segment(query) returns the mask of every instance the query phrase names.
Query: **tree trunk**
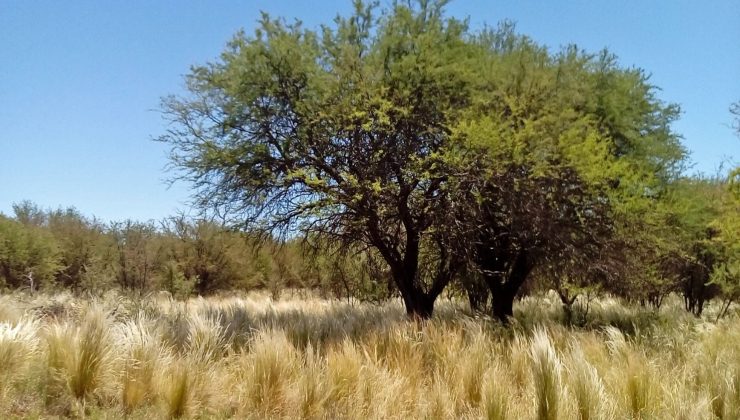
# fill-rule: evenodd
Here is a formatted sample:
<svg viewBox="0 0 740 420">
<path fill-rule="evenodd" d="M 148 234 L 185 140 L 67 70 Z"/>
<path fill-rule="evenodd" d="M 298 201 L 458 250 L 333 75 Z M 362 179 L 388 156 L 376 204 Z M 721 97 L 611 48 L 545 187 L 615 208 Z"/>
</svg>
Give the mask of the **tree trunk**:
<svg viewBox="0 0 740 420">
<path fill-rule="evenodd" d="M 571 325 L 573 321 L 573 305 L 577 298 L 578 294 L 573 295 L 575 296 L 568 296 L 567 291 L 559 289 L 557 292 L 561 301 L 564 313 L 565 318 L 564 320 L 566 325 Z"/>
<path fill-rule="evenodd" d="M 427 319 L 431 317 L 433 311 L 434 299 L 429 296 L 416 286 L 417 267 L 409 264 L 407 259 L 406 263 L 391 263 L 391 273 L 394 281 L 400 293 L 406 309 L 408 316 L 413 319 Z"/>
<path fill-rule="evenodd" d="M 403 261 L 389 261 L 393 279 L 401 295 L 409 317 L 416 320 L 425 320 L 432 317 L 435 301 L 457 272 L 459 265 L 449 255 L 442 253 L 440 262 L 437 271 L 430 288 L 425 291 L 418 278 L 418 246 L 408 247 L 406 255 Z"/>
<path fill-rule="evenodd" d="M 393 281 L 401 295 L 409 317 L 416 320 L 422 320 L 429 319 L 432 315 L 435 301 L 454 276 L 460 266 L 459 262 L 453 259 L 444 248 L 440 248 L 440 258 L 436 275 L 428 291 L 425 291 L 418 278 L 419 271 L 420 235 L 412 226 L 412 222 L 403 222 L 407 230 L 406 239 L 406 244 L 403 254 L 383 241 L 383 237 L 375 224 L 368 225 L 369 232 L 374 244 L 390 268 Z"/>
<path fill-rule="evenodd" d="M 513 303 L 516 295 L 516 291 L 512 292 L 504 285 L 499 284 L 497 287 L 491 289 L 492 299 L 492 310 L 494 318 L 498 319 L 502 324 L 506 325 L 509 323 L 509 319 L 513 317 Z"/>
<path fill-rule="evenodd" d="M 418 292 L 417 294 L 409 296 L 402 296 L 406 307 L 407 315 L 414 320 L 425 320 L 431 318 L 433 312 L 435 300 L 434 298 L 422 292 Z"/>
<path fill-rule="evenodd" d="M 392 273 L 394 280 L 403 300 L 408 315 L 411 319 L 418 320 L 424 320 L 429 319 L 432 315 L 435 301 L 439 293 L 435 293 L 433 289 L 430 294 L 419 288 L 416 282 L 416 270 L 406 270 L 401 267 L 398 269 L 392 269 Z"/>
<path fill-rule="evenodd" d="M 520 251 L 507 274 L 499 274 L 483 275 L 491 291 L 493 316 L 504 324 L 509 324 L 509 318 L 513 317 L 513 302 L 520 288 L 524 283 L 532 268 L 532 265 L 526 251 Z"/>
</svg>

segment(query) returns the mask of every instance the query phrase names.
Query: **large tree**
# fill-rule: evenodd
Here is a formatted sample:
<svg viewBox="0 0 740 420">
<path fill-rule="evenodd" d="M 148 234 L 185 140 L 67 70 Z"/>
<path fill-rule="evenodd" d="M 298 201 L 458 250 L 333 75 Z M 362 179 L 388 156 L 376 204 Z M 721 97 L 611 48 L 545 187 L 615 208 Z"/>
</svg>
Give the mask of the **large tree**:
<svg viewBox="0 0 740 420">
<path fill-rule="evenodd" d="M 464 249 L 468 243 L 467 259 L 474 261 L 491 293 L 494 316 L 504 321 L 511 315 L 514 297 L 533 271 L 538 270 L 550 276 L 572 276 L 577 273 L 592 279 L 578 279 L 582 283 L 615 279 L 630 246 L 628 239 L 663 192 L 666 185 L 680 173 L 685 154 L 677 135 L 670 130 L 670 123 L 679 115 L 677 106 L 662 103 L 654 95 L 654 90 L 641 70 L 619 68 L 614 56 L 605 51 L 595 56 L 569 46 L 556 55 L 514 32 L 505 24 L 497 30 L 481 33 L 476 40 L 488 53 L 482 61 L 475 98 L 455 131 L 455 137 L 470 163 L 453 181 L 464 216 L 455 217 L 465 224 L 456 249 Z"/>
<path fill-rule="evenodd" d="M 421 2 L 415 7 L 397 4 L 388 12 L 375 17 L 374 8 L 357 1 L 353 16 L 336 18 L 336 26 L 326 26 L 317 32 L 264 15 L 254 35 L 237 34 L 217 62 L 194 68 L 188 79 L 189 97 L 165 99 L 164 109 L 174 125 L 161 140 L 172 145 L 172 161 L 196 187 L 198 204 L 246 227 L 273 234 L 300 231 L 312 238 L 328 238 L 350 245 L 373 248 L 385 260 L 410 315 L 424 317 L 431 315 L 435 299 L 451 279 L 457 264 L 443 257 L 434 275 L 425 275 L 418 269 L 423 244 L 450 205 L 443 187 L 448 174 L 443 156 L 460 111 L 469 106 L 475 58 L 465 22 L 442 16 L 443 2 Z"/>
</svg>

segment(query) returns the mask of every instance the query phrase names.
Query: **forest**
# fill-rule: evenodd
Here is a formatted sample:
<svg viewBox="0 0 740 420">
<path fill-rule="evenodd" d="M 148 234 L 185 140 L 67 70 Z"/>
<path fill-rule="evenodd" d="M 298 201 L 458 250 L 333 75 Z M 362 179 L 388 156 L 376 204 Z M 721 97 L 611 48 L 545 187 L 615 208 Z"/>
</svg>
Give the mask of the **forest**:
<svg viewBox="0 0 740 420">
<path fill-rule="evenodd" d="M 673 126 L 682 113 L 679 105 L 662 101 L 644 69 L 623 66 L 611 51 L 588 52 L 572 45 L 553 50 L 518 32 L 510 21 L 473 31 L 467 21 L 445 15 L 445 1 L 398 2 L 387 8 L 356 1 L 354 12 L 316 30 L 264 14 L 254 34 L 237 33 L 213 63 L 193 66 L 186 78 L 187 94 L 164 97 L 160 108 L 169 128 L 155 140 L 168 146 L 172 180 L 192 185 L 194 215 L 177 215 L 158 221 L 102 221 L 73 208 L 42 208 L 29 201 L 13 204 L 13 214 L 0 216 L 0 406 L 19 418 L 49 416 L 255 418 L 737 418 L 740 414 L 740 336 L 740 165 L 723 161 L 715 174 L 692 174 L 690 156 Z M 734 132 L 740 137 L 740 104 L 728 104 Z"/>
</svg>

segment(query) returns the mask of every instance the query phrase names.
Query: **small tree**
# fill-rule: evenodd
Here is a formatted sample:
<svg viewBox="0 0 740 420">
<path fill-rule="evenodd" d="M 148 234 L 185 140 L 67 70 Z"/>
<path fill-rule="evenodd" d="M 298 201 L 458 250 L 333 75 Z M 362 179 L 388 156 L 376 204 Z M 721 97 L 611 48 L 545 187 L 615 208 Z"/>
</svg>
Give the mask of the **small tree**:
<svg viewBox="0 0 740 420">
<path fill-rule="evenodd" d="M 151 223 L 145 223 L 128 220 L 126 221 L 112 224 L 108 233 L 113 236 L 115 253 L 117 261 L 116 269 L 116 283 L 121 288 L 141 293 L 153 287 L 155 278 L 161 269 L 160 250 L 157 243 L 158 234 L 156 227 Z"/>
<path fill-rule="evenodd" d="M 104 227 L 95 220 L 89 220 L 73 208 L 48 211 L 45 216 L 47 226 L 59 245 L 62 268 L 57 275 L 57 283 L 66 287 L 78 290 L 82 288 L 93 287 L 88 271 L 96 276 L 105 277 L 105 272 L 110 271 L 110 267 L 114 262 L 108 252 L 110 245 L 110 237 L 105 236 Z"/>
<path fill-rule="evenodd" d="M 53 237 L 41 227 L 33 225 L 25 225 L 20 222 L 0 215 L 0 287 L 18 288 L 25 287 L 35 289 L 41 286 L 53 286 L 55 277 L 61 268 L 59 249 L 57 244 Z"/>
<path fill-rule="evenodd" d="M 513 303 L 517 294 L 534 270 L 553 276 L 582 276 L 587 283 L 593 282 L 588 273 L 590 265 L 595 265 L 610 234 L 610 221 L 606 206 L 585 190 L 574 172 L 569 173 L 564 172 L 558 176 L 539 177 L 522 168 L 513 168 L 504 174 L 491 178 L 481 191 L 480 205 L 469 207 L 477 213 L 469 219 L 476 222 L 471 242 L 474 246 L 472 257 L 491 293 L 493 316 L 505 322 L 513 313 Z M 568 307 L 573 303 L 574 296 L 563 296 Z M 565 285 L 561 284 L 560 292 L 565 292 Z"/>
<path fill-rule="evenodd" d="M 231 231 L 215 223 L 204 220 L 190 220 L 181 216 L 171 218 L 163 222 L 163 230 L 160 235 L 164 242 L 162 246 L 164 254 L 162 258 L 177 264 L 184 277 L 190 281 L 195 281 L 193 291 L 203 295 L 219 290 L 233 289 L 244 285 L 248 270 L 247 263 L 252 257 L 246 240 L 240 233 Z M 165 273 L 170 273 L 168 268 Z M 167 274 L 166 279 L 171 276 Z"/>
</svg>

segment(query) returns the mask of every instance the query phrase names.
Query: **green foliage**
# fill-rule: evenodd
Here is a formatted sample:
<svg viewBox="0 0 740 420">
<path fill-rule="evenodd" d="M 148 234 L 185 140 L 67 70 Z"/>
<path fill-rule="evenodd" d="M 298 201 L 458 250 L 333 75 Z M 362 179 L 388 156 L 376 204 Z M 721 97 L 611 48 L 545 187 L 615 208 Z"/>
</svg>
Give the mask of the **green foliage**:
<svg viewBox="0 0 740 420">
<path fill-rule="evenodd" d="M 162 289 L 168 291 L 173 296 L 179 299 L 186 298 L 194 293 L 197 278 L 187 278 L 178 264 L 173 261 L 169 261 L 164 265 L 161 277 L 161 285 Z"/>
<path fill-rule="evenodd" d="M 712 249 L 717 257 L 718 262 L 711 275 L 711 283 L 719 287 L 721 295 L 724 301 L 723 310 L 718 317 L 724 316 L 733 302 L 737 302 L 740 297 L 740 195 L 737 187 L 740 176 L 740 168 L 737 168 L 729 174 L 727 181 L 723 183 L 723 193 L 718 204 L 720 212 L 711 223 L 710 227 L 718 233 L 713 237 L 708 246 Z"/>
<path fill-rule="evenodd" d="M 98 295 L 108 290 L 118 288 L 140 293 L 164 290 L 179 300 L 195 294 L 205 295 L 230 290 L 266 289 L 276 300 L 285 289 L 312 289 L 337 298 L 355 298 L 379 302 L 391 297 L 388 273 L 380 264 L 376 256 L 357 251 L 342 253 L 315 249 L 297 239 L 282 241 L 266 239 L 260 245 L 247 235 L 204 220 L 193 220 L 182 217 L 168 218 L 159 224 L 128 221 L 111 223 L 108 227 L 83 216 L 75 209 L 41 210 L 29 201 L 16 206 L 18 221 L 0 215 L 0 276 L 4 286 L 11 289 L 29 287 L 29 273 L 34 280 L 34 287 L 62 287 L 77 292 L 91 292 Z"/>
<path fill-rule="evenodd" d="M 518 288 L 530 274 L 559 290 L 567 311 L 581 288 L 596 285 L 632 296 L 646 289 L 641 286 L 652 281 L 650 299 L 656 294 L 658 302 L 671 289 L 657 272 L 663 254 L 642 264 L 644 255 L 659 247 L 655 242 L 668 241 L 669 236 L 661 236 L 664 222 L 655 210 L 662 205 L 672 207 L 665 199 L 666 193 L 685 167 L 686 152 L 670 126 L 679 114 L 678 106 L 659 101 L 643 70 L 620 67 L 614 55 L 606 51 L 591 55 L 571 45 L 554 54 L 525 37 L 516 35 L 509 24 L 480 34 L 477 40 L 486 53 L 481 58 L 487 71 L 479 75 L 475 100 L 454 132 L 460 146 L 459 154 L 470 160 L 471 148 L 481 153 L 464 167 L 469 171 L 458 180 L 458 191 L 473 191 L 472 197 L 461 201 L 476 214 L 455 218 L 472 222 L 470 228 L 481 244 L 477 250 L 485 272 L 503 273 L 497 276 L 484 276 L 494 294 L 513 294 L 498 289 Z M 521 275 L 512 277 L 516 259 L 527 260 Z M 490 261 L 499 261 L 496 268 Z M 696 212 L 707 217 L 712 214 Z"/>
<path fill-rule="evenodd" d="M 740 166 L 732 171 L 729 176 L 728 183 L 730 192 L 736 200 L 740 200 Z"/>
<path fill-rule="evenodd" d="M 117 261 L 115 281 L 120 288 L 138 291 L 144 291 L 152 288 L 154 278 L 160 263 L 159 247 L 156 242 L 157 232 L 153 222 L 145 223 L 129 220 L 119 223 L 114 223 L 111 227 L 111 234 L 115 241 L 115 249 Z"/>
<path fill-rule="evenodd" d="M 99 252 L 112 246 L 111 238 L 105 235 L 104 226 L 95 220 L 88 220 L 74 208 L 62 209 L 44 213 L 45 225 L 54 237 L 59 245 L 62 269 L 56 274 L 56 283 L 61 286 L 77 290 L 83 289 L 92 290 L 104 288 L 110 280 L 105 274 L 106 269 L 116 262 L 110 252 Z"/>
<path fill-rule="evenodd" d="M 254 36 L 237 33 L 217 62 L 195 68 L 188 78 L 190 97 L 165 99 L 163 108 L 175 127 L 160 139 L 172 145 L 172 161 L 195 186 L 202 207 L 227 217 L 237 225 L 270 233 L 302 230 L 305 234 L 341 242 L 346 246 L 371 247 L 386 261 L 411 314 L 430 315 L 432 303 L 452 275 L 426 277 L 418 275 L 421 246 L 446 211 L 443 183 L 446 176 L 443 153 L 450 140 L 450 129 L 469 103 L 477 66 L 475 46 L 467 40 L 469 33 L 466 23 L 443 15 L 444 2 L 423 2 L 415 6 L 397 4 L 378 17 L 374 7 L 358 2 L 353 16 L 336 18 L 336 25 L 317 32 L 264 15 Z"/>
<path fill-rule="evenodd" d="M 720 212 L 718 205 L 721 198 L 721 185 L 717 180 L 701 178 L 680 178 L 665 186 L 661 195 L 653 200 L 653 208 L 642 212 L 644 218 L 627 230 L 631 234 L 634 249 L 642 255 L 642 259 L 633 259 L 637 263 L 634 267 L 635 274 L 629 282 L 625 295 L 641 299 L 657 299 L 672 291 L 682 290 L 689 300 L 698 299 L 703 301 L 702 295 L 707 293 L 703 285 L 709 281 L 708 275 L 715 261 L 709 242 L 714 233 L 710 225 L 712 221 Z"/>
<path fill-rule="evenodd" d="M 163 240 L 159 245 L 162 258 L 170 261 L 187 281 L 193 283 L 193 291 L 203 295 L 216 291 L 248 286 L 244 279 L 249 269 L 248 262 L 255 259 L 245 238 L 238 233 L 230 232 L 218 225 L 202 220 L 188 220 L 181 217 L 169 219 L 164 225 Z M 172 284 L 172 266 L 165 266 L 163 271 L 164 277 L 161 281 L 168 285 Z"/>
<path fill-rule="evenodd" d="M 235 225 L 268 233 L 297 231 L 348 247 L 369 248 L 384 261 L 411 315 L 428 316 L 439 293 L 475 254 L 475 243 L 486 240 L 468 236 L 486 224 L 504 227 L 518 217 L 517 235 L 496 258 L 510 260 L 503 265 L 514 267 L 513 260 L 527 253 L 525 278 L 535 263 L 532 254 L 546 254 L 550 268 L 587 264 L 604 244 L 603 233 L 638 221 L 653 207 L 656 195 L 683 169 L 685 151 L 670 126 L 680 112 L 677 106 L 659 101 L 643 70 L 620 67 L 612 53 L 588 54 L 571 45 L 555 53 L 516 33 L 510 23 L 475 33 L 465 22 L 444 15 L 444 1 L 423 1 L 416 4 L 395 3 L 377 16 L 377 6 L 357 2 L 354 13 L 316 31 L 264 15 L 254 35 L 237 34 L 216 62 L 194 68 L 188 78 L 189 96 L 167 98 L 162 106 L 173 128 L 159 139 L 172 147 L 171 161 L 195 187 L 201 208 L 229 218 Z M 539 244 L 556 243 L 554 247 L 539 247 L 526 238 L 541 238 Z M 483 229 L 485 235 L 513 234 Z M 528 195 L 517 208 L 517 196 Z"/>
<path fill-rule="evenodd" d="M 445 15 L 445 1 L 394 2 L 386 8 L 357 1 L 352 13 L 316 30 L 263 15 L 254 34 L 237 33 L 216 61 L 194 68 L 187 77 L 188 95 L 163 99 L 163 111 L 172 124 L 160 140 L 171 145 L 171 160 L 181 178 L 192 182 L 205 219 L 170 218 L 161 223 L 126 221 L 104 225 L 72 209 L 45 211 L 27 201 L 14 206 L 15 218 L 0 217 L 0 278 L 6 287 L 19 288 L 30 281 L 97 292 L 116 287 L 141 293 L 164 288 L 178 298 L 235 289 L 264 288 L 276 299 L 285 288 L 309 288 L 339 298 L 381 301 L 400 294 L 410 316 L 430 317 L 437 298 L 450 283 L 467 292 L 472 306 L 491 304 L 496 317 L 511 317 L 514 297 L 531 290 L 556 288 L 568 315 L 580 295 L 587 301 L 603 291 L 659 306 L 668 293 L 679 290 L 686 296 L 687 308 L 699 315 L 705 301 L 719 293 L 728 308 L 736 299 L 739 170 L 724 179 L 685 177 L 686 151 L 671 126 L 680 113 L 679 106 L 661 101 L 643 69 L 622 67 L 612 52 L 589 53 L 573 45 L 554 51 L 517 32 L 510 22 L 475 32 L 462 20 Z"/>
<path fill-rule="evenodd" d="M 0 287 L 7 287 L 12 288 L 27 287 L 31 289 L 35 289 L 41 286 L 48 286 L 52 285 L 56 273 L 61 267 L 58 245 L 50 233 L 40 227 L 19 222 L 0 215 Z"/>
</svg>

